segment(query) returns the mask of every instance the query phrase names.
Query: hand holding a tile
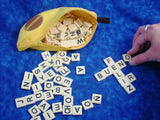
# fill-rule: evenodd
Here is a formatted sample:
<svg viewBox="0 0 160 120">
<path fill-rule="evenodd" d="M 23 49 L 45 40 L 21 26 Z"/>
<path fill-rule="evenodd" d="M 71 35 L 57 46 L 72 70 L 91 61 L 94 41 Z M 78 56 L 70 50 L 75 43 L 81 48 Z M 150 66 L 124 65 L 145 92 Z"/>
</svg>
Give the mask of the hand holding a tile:
<svg viewBox="0 0 160 120">
<path fill-rule="evenodd" d="M 155 61 L 160 62 L 160 54 L 159 56 L 160 48 L 160 37 L 159 39 L 160 35 L 160 23 L 157 24 L 149 25 L 147 29 L 145 29 L 145 26 L 143 26 L 139 27 L 139 28 L 136 33 L 133 39 L 133 44 L 131 50 L 130 49 L 127 53 L 130 55 L 135 55 L 134 58 L 133 56 L 130 62 L 130 65 L 136 65 L 149 61 Z"/>
</svg>

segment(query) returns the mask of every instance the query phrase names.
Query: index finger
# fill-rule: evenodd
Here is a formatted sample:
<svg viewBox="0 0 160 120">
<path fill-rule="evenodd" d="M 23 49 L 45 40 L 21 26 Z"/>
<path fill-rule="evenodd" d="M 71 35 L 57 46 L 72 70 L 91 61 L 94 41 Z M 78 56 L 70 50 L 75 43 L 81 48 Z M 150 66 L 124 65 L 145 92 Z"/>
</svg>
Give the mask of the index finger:
<svg viewBox="0 0 160 120">
<path fill-rule="evenodd" d="M 135 41 L 135 42 L 132 47 L 132 49 L 127 52 L 128 54 L 132 55 L 138 52 L 139 52 L 141 46 L 147 42 L 148 40 L 149 42 L 151 38 L 150 37 L 150 31 L 146 31 L 144 32 L 140 35 L 139 35 Z"/>
<path fill-rule="evenodd" d="M 134 35 L 132 46 L 134 46 L 136 40 L 144 31 L 145 26 L 140 26 L 135 34 L 135 37 Z"/>
</svg>

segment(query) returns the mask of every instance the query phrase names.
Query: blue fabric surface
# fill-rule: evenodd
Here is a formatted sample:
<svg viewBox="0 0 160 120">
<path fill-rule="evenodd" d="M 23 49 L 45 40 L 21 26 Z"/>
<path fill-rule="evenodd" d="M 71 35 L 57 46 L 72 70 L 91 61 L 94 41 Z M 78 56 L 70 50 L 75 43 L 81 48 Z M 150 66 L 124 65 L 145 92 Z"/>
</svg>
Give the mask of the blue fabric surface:
<svg viewBox="0 0 160 120">
<path fill-rule="evenodd" d="M 1 70 L 0 75 L 0 120 L 29 120 L 31 117 L 27 111 L 32 105 L 17 109 L 15 105 L 15 98 L 22 97 L 33 93 L 31 91 L 27 91 L 20 89 L 21 84 L 24 72 L 26 71 L 30 71 L 38 65 L 42 60 L 40 53 L 43 51 L 27 50 L 23 52 L 18 52 L 16 45 L 17 40 L 20 28 L 22 27 L 24 23 L 34 16 L 43 11 L 63 6 L 72 7 L 81 7 L 90 10 L 95 11 L 99 17 L 110 17 L 111 21 L 109 25 L 99 23 L 93 38 L 87 46 L 79 50 L 67 52 L 69 57 L 73 52 L 77 52 L 81 54 L 81 62 L 72 62 L 68 67 L 72 72 L 68 77 L 72 78 L 74 81 L 72 85 L 74 100 L 74 104 L 81 104 L 81 101 L 91 98 L 92 93 L 97 93 L 103 96 L 101 105 L 95 105 L 94 108 L 83 112 L 83 116 L 63 116 L 61 113 L 55 114 L 57 120 L 127 120 L 159 120 L 160 118 L 160 70 L 160 63 L 153 62 L 141 64 L 141 65 L 133 67 L 128 65 L 122 71 L 126 74 L 131 72 L 137 77 L 137 81 L 132 84 L 136 87 L 136 91 L 130 95 L 126 93 L 113 76 L 111 76 L 101 82 L 97 82 L 93 75 L 106 67 L 102 60 L 110 56 L 116 61 L 122 59 L 122 54 L 127 52 L 132 47 L 132 40 L 136 31 L 140 25 L 152 24 L 160 22 L 160 1 L 146 0 L 136 0 L 132 1 L 122 0 L 96 0 L 92 1 L 88 0 L 31 0 L 33 1 L 25 0 L 0 0 L 0 50 L 0 66 Z M 78 65 L 82 65 L 86 66 L 86 75 L 82 76 L 77 76 L 75 72 L 75 67 Z M 50 103 L 62 101 L 62 96 L 55 96 L 54 100 L 49 101 Z M 33 82 L 36 82 L 35 77 Z M 51 52 L 53 55 L 55 52 Z"/>
</svg>

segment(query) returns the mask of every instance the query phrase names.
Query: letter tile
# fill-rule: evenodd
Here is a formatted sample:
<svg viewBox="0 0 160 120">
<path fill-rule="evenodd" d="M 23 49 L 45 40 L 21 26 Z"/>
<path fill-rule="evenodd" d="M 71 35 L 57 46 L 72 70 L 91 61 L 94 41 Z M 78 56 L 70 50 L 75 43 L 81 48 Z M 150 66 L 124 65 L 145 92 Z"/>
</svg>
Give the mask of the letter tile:
<svg viewBox="0 0 160 120">
<path fill-rule="evenodd" d="M 50 69 L 46 72 L 45 73 L 46 77 L 50 80 L 54 78 L 56 74 L 55 73 L 52 69 Z"/>
<path fill-rule="evenodd" d="M 92 94 L 92 103 L 97 104 L 101 104 L 102 100 L 102 95 L 98 94 Z"/>
<path fill-rule="evenodd" d="M 58 51 L 57 53 L 57 57 L 61 59 L 66 58 L 67 52 L 65 51 Z"/>
<path fill-rule="evenodd" d="M 105 73 L 102 71 L 99 72 L 95 74 L 94 75 L 97 80 L 97 81 L 101 81 L 105 79 L 106 77 Z"/>
<path fill-rule="evenodd" d="M 108 57 L 104 59 L 104 61 L 107 66 L 111 66 L 111 65 L 115 64 L 114 60 L 110 57 Z"/>
<path fill-rule="evenodd" d="M 35 82 L 37 83 L 32 84 L 32 89 L 34 93 L 37 92 L 42 91 L 42 87 L 40 83 L 39 82 Z"/>
<path fill-rule="evenodd" d="M 47 90 L 45 91 L 49 90 L 53 90 L 53 81 L 46 81 L 44 84 L 44 90 Z"/>
<path fill-rule="evenodd" d="M 34 94 L 29 95 L 25 96 L 26 101 L 26 105 L 30 105 L 35 103 L 36 101 L 35 102 L 35 98 Z"/>
<path fill-rule="evenodd" d="M 58 58 L 57 57 L 57 52 L 53 54 L 52 57 L 54 59 Z"/>
<path fill-rule="evenodd" d="M 44 61 L 39 64 L 38 65 L 42 71 L 48 70 L 47 69 L 51 66 L 49 66 L 47 61 Z"/>
<path fill-rule="evenodd" d="M 54 67 L 58 67 L 62 66 L 62 59 L 58 59 L 58 58 L 54 60 L 54 64 L 53 65 Z"/>
<path fill-rule="evenodd" d="M 136 89 L 131 83 L 123 87 L 125 91 L 129 94 L 130 94 L 136 90 Z"/>
<path fill-rule="evenodd" d="M 24 75 L 23 80 L 28 81 L 32 81 L 33 79 L 33 73 L 29 72 L 25 72 Z"/>
<path fill-rule="evenodd" d="M 85 73 L 85 66 L 76 66 L 76 74 L 79 75 L 84 75 Z"/>
<path fill-rule="evenodd" d="M 31 88 L 31 86 L 33 78 L 33 73 L 29 72 L 25 72 L 24 75 L 21 86 L 21 89 L 28 90 L 32 89 Z"/>
<path fill-rule="evenodd" d="M 131 56 L 128 54 L 122 54 L 123 59 L 125 62 L 129 62 L 131 60 Z"/>
<path fill-rule="evenodd" d="M 75 32 L 77 31 L 74 31 L 69 33 L 69 37 L 70 39 L 74 39 L 78 37 L 77 33 Z"/>
<path fill-rule="evenodd" d="M 43 118 L 44 116 L 45 120 L 51 120 L 55 118 L 55 116 L 52 110 L 50 108 L 49 110 L 43 113 Z"/>
<path fill-rule="evenodd" d="M 54 58 L 52 57 L 48 59 L 47 58 L 46 62 L 48 66 L 49 67 L 53 67 L 54 62 Z"/>
<path fill-rule="evenodd" d="M 119 79 L 118 80 L 119 84 L 123 87 L 129 83 L 129 82 L 126 78 L 125 76 Z"/>
<path fill-rule="evenodd" d="M 68 25 L 68 28 L 70 32 L 73 32 L 78 30 L 78 28 L 75 24 L 72 24 Z"/>
<path fill-rule="evenodd" d="M 61 85 L 64 77 L 58 74 L 56 74 L 55 78 L 53 80 L 54 83 Z"/>
<path fill-rule="evenodd" d="M 73 96 L 64 96 L 63 99 L 63 105 L 73 105 Z"/>
<path fill-rule="evenodd" d="M 67 77 L 63 77 L 62 82 L 61 84 L 66 87 L 70 87 L 73 81 L 73 80 Z"/>
<path fill-rule="evenodd" d="M 77 41 L 77 45 L 81 45 L 85 43 L 85 41 L 83 37 L 76 39 Z"/>
<path fill-rule="evenodd" d="M 111 68 L 113 72 L 119 69 L 117 65 L 115 64 L 111 65 L 110 64 L 110 68 Z"/>
<path fill-rule="evenodd" d="M 44 100 L 38 105 L 38 107 L 42 112 L 46 112 L 49 108 L 51 105 L 47 102 Z"/>
<path fill-rule="evenodd" d="M 85 110 L 86 110 L 90 109 L 94 107 L 93 104 L 90 99 L 86 100 L 81 102 L 84 109 Z"/>
<path fill-rule="evenodd" d="M 66 76 L 71 73 L 71 72 L 67 66 L 63 66 L 65 67 L 61 67 L 59 70 L 59 72 L 62 76 Z"/>
<path fill-rule="evenodd" d="M 68 29 L 67 28 L 65 25 L 61 24 L 60 24 L 58 28 L 58 30 L 62 31 L 60 32 L 64 32 Z"/>
<path fill-rule="evenodd" d="M 43 60 L 46 60 L 50 58 L 51 56 L 50 52 L 49 51 L 45 51 L 41 53 Z"/>
<path fill-rule="evenodd" d="M 37 76 L 43 73 L 40 67 L 37 67 L 33 69 L 32 72 L 35 76 Z"/>
<path fill-rule="evenodd" d="M 72 109 L 73 111 L 73 115 L 82 115 L 82 105 L 74 105 Z"/>
<path fill-rule="evenodd" d="M 74 61 L 80 61 L 80 53 L 72 53 L 71 56 L 71 60 Z"/>
<path fill-rule="evenodd" d="M 58 29 L 56 28 L 58 27 L 52 27 L 50 30 L 51 35 L 52 34 L 56 34 L 59 33 Z"/>
<path fill-rule="evenodd" d="M 90 22 L 84 21 L 84 25 L 88 28 L 92 27 L 92 24 Z"/>
<path fill-rule="evenodd" d="M 112 71 L 111 67 L 106 67 L 108 68 L 104 68 L 102 71 L 103 75 L 104 73 L 104 78 L 105 78 L 113 74 L 113 69 Z"/>
<path fill-rule="evenodd" d="M 67 56 L 66 57 L 62 59 L 62 63 L 68 65 L 70 64 L 71 58 Z"/>
<path fill-rule="evenodd" d="M 41 120 L 41 117 L 40 116 L 36 116 L 36 117 L 29 119 L 32 120 Z"/>
<path fill-rule="evenodd" d="M 41 112 L 38 107 L 39 106 L 35 105 L 28 110 L 28 111 L 32 117 L 35 117 L 41 113 Z"/>
<path fill-rule="evenodd" d="M 63 91 L 62 95 L 65 96 L 71 96 L 72 94 L 72 88 L 70 87 L 63 87 Z"/>
<path fill-rule="evenodd" d="M 125 76 L 123 72 L 120 70 L 115 70 L 117 71 L 113 71 L 115 72 L 113 73 L 117 80 L 120 79 Z"/>
<path fill-rule="evenodd" d="M 51 91 L 45 91 L 44 93 L 44 97 L 46 101 L 54 99 L 53 92 Z"/>
<path fill-rule="evenodd" d="M 62 95 L 63 91 L 63 87 L 61 86 L 54 86 L 53 89 L 53 95 Z"/>
<path fill-rule="evenodd" d="M 126 75 L 126 78 L 130 83 L 135 81 L 136 79 L 136 78 L 133 73 L 130 73 Z"/>
<path fill-rule="evenodd" d="M 38 91 L 40 92 L 36 92 L 35 91 L 34 96 L 36 102 L 43 100 L 44 100 L 44 95 L 42 91 Z"/>
<path fill-rule="evenodd" d="M 52 105 L 53 113 L 57 113 L 62 112 L 62 102 L 56 102 L 58 103 L 53 103 Z"/>
<path fill-rule="evenodd" d="M 38 75 L 37 74 L 36 78 L 40 83 L 41 84 L 42 84 L 48 80 L 47 76 L 43 73 L 42 73 Z"/>
<path fill-rule="evenodd" d="M 76 33 L 78 37 L 82 36 L 82 32 L 83 32 L 81 28 L 78 28 L 80 29 L 76 31 Z"/>
<path fill-rule="evenodd" d="M 81 26 L 79 27 L 83 26 L 83 24 L 82 20 L 78 18 L 76 21 L 73 22 L 75 22 L 79 25 L 77 26 Z"/>
<path fill-rule="evenodd" d="M 26 101 L 25 97 L 19 97 L 21 98 L 16 98 L 15 100 L 16 108 L 20 108 L 26 106 Z"/>
<path fill-rule="evenodd" d="M 62 114 L 65 115 L 72 115 L 72 105 L 63 105 L 63 110 Z"/>
<path fill-rule="evenodd" d="M 65 25 L 69 25 L 73 23 L 73 19 L 69 18 L 65 18 L 64 20 L 63 18 L 63 24 Z"/>
<path fill-rule="evenodd" d="M 69 30 L 66 30 L 64 33 L 64 40 L 70 39 L 69 38 Z"/>
<path fill-rule="evenodd" d="M 21 85 L 21 89 L 28 90 L 32 89 L 31 88 L 31 81 L 29 81 L 23 80 Z"/>
<path fill-rule="evenodd" d="M 61 41 L 61 46 L 66 47 L 70 47 L 77 46 L 77 42 L 74 38 L 73 40 L 67 40 Z"/>
<path fill-rule="evenodd" d="M 64 66 L 61 66 L 57 67 L 53 66 L 54 70 L 57 72 L 59 72 L 60 68 Z"/>
<path fill-rule="evenodd" d="M 127 66 L 123 60 L 118 60 L 120 61 L 116 62 L 116 67 L 117 65 L 119 69 L 121 69 Z"/>
</svg>

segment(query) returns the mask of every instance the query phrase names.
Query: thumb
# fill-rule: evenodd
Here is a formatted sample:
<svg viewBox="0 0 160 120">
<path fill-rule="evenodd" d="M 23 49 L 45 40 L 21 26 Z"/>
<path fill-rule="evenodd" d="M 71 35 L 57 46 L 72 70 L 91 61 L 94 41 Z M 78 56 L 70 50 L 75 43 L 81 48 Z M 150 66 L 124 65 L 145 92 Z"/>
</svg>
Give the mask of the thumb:
<svg viewBox="0 0 160 120">
<path fill-rule="evenodd" d="M 148 50 L 145 52 L 138 55 L 137 55 L 130 60 L 129 64 L 135 66 L 133 65 L 137 65 L 148 61 L 152 61 L 152 53 L 150 48 L 149 50 Z"/>
</svg>

